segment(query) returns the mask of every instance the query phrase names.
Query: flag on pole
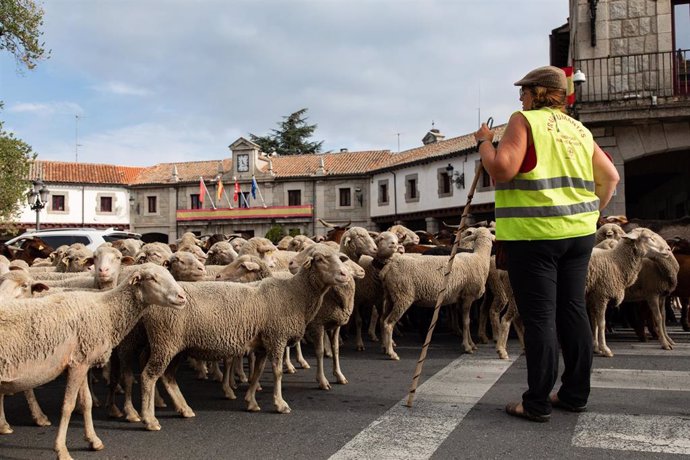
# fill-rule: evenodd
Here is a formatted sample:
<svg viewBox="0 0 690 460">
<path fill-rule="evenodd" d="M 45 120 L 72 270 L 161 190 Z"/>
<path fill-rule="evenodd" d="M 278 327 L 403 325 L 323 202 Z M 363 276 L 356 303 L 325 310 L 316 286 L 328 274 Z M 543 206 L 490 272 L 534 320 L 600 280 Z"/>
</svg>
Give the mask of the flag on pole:
<svg viewBox="0 0 690 460">
<path fill-rule="evenodd" d="M 219 176 L 216 190 L 217 198 L 217 202 L 221 202 L 220 201 L 223 195 L 224 189 L 224 187 L 221 179 Z"/>
<path fill-rule="evenodd" d="M 573 67 L 571 66 L 569 67 L 564 67 L 560 68 L 565 72 L 567 82 L 566 99 L 566 104 L 571 107 L 575 102 L 575 95 L 573 77 Z"/>
<path fill-rule="evenodd" d="M 254 200 L 255 198 L 256 200 L 256 194 L 258 187 L 258 186 L 257 182 L 254 176 L 252 176 L 251 190 L 251 194 Z"/>
<path fill-rule="evenodd" d="M 205 193 L 206 188 L 202 177 L 200 175 L 199 194 L 199 200 L 203 205 Z"/>
<path fill-rule="evenodd" d="M 238 201 L 240 192 L 240 187 L 238 182 L 236 178 L 235 177 L 234 192 L 233 201 Z"/>
</svg>

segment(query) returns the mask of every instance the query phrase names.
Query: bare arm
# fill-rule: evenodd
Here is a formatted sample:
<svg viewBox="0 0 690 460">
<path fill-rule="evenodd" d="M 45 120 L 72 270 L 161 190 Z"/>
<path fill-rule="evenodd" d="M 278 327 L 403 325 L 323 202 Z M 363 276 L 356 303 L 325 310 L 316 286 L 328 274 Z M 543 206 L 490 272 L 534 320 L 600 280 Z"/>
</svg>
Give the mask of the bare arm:
<svg viewBox="0 0 690 460">
<path fill-rule="evenodd" d="M 616 186 L 620 179 L 619 175 L 613 163 L 600 147 L 594 142 L 594 151 L 592 160 L 595 186 L 595 193 L 600 200 L 599 209 L 601 210 L 607 206 L 614 192 Z"/>
<path fill-rule="evenodd" d="M 497 149 L 490 142 L 493 138 L 494 133 L 484 124 L 475 134 L 476 140 L 488 139 L 480 145 L 479 150 L 483 165 L 486 170 L 496 182 L 507 182 L 513 179 L 518 173 L 526 154 L 529 142 L 530 132 L 529 124 L 522 114 L 514 113 L 511 117 Z"/>
</svg>

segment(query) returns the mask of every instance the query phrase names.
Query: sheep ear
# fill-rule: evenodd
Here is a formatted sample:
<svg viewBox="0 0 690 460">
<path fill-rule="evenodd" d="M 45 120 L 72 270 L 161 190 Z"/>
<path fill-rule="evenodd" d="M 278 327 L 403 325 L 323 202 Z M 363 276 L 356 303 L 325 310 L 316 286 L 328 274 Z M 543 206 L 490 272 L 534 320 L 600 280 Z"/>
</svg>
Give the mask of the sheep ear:
<svg viewBox="0 0 690 460">
<path fill-rule="evenodd" d="M 121 265 L 130 266 L 130 265 L 134 265 L 136 262 L 136 261 L 133 257 L 129 256 L 123 256 L 121 260 Z"/>
<path fill-rule="evenodd" d="M 163 261 L 162 266 L 169 269 L 171 265 L 174 258 L 174 256 L 169 259 Z"/>
<path fill-rule="evenodd" d="M 369 235 L 373 238 L 377 238 L 378 237 L 380 233 L 378 232 L 368 231 Z"/>
<path fill-rule="evenodd" d="M 135 285 L 140 283 L 142 278 L 140 273 L 137 273 L 130 279 L 129 284 L 131 285 Z"/>
<path fill-rule="evenodd" d="M 350 260 L 350 258 L 346 255 L 342 253 L 339 254 L 339 259 L 344 263 Z"/>
<path fill-rule="evenodd" d="M 302 267 L 305 268 L 310 268 L 312 264 L 314 258 L 313 256 L 311 257 L 307 257 L 303 263 L 302 262 Z"/>
<path fill-rule="evenodd" d="M 47 290 L 49 290 L 49 286 L 43 283 L 33 283 L 31 287 L 31 291 L 32 293 L 37 292 L 41 292 Z"/>
<path fill-rule="evenodd" d="M 350 245 L 352 241 L 352 238 L 348 235 L 346 236 L 344 236 L 341 240 L 341 245 L 345 246 L 346 247 Z"/>
<path fill-rule="evenodd" d="M 92 266 L 94 263 L 94 257 L 89 257 L 85 259 L 83 259 L 83 261 L 81 263 L 82 266 Z"/>
<path fill-rule="evenodd" d="M 255 262 L 249 261 L 241 263 L 243 264 L 240 265 L 246 269 L 246 270 L 251 272 L 260 270 L 260 265 Z"/>
<path fill-rule="evenodd" d="M 176 252 L 177 250 L 177 244 L 173 243 L 170 243 L 169 245 L 171 250 L 173 251 L 171 252 Z"/>
</svg>

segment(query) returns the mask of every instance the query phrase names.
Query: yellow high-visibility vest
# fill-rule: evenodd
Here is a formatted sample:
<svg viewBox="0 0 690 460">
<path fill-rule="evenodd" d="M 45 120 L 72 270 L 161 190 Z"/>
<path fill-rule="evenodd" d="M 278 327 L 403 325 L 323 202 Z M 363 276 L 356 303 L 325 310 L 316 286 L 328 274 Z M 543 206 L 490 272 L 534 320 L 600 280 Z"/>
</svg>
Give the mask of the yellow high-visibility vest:
<svg viewBox="0 0 690 460">
<path fill-rule="evenodd" d="M 510 182 L 496 184 L 495 196 L 496 240 L 554 240 L 589 235 L 595 232 L 598 216 L 599 200 L 595 193 L 592 162 L 593 150 L 593 138 L 591 132 L 578 121 L 559 111 L 547 108 L 521 112 L 530 124 L 537 160 L 536 166 L 532 171 L 517 174 Z"/>
</svg>

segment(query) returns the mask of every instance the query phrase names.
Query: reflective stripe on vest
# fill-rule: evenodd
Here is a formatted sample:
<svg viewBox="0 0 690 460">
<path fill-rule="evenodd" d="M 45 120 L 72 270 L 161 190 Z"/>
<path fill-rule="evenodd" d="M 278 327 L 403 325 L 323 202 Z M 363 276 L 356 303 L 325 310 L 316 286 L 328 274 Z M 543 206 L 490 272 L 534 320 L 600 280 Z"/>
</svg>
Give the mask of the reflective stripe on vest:
<svg viewBox="0 0 690 460">
<path fill-rule="evenodd" d="M 599 199 L 585 203 L 579 203 L 571 205 L 562 205 L 543 207 L 521 207 L 499 208 L 494 211 L 497 218 L 524 217 L 548 217 L 571 216 L 577 214 L 589 212 L 598 211 L 599 205 Z"/>
<path fill-rule="evenodd" d="M 507 183 L 498 183 L 494 186 L 496 190 L 540 190 L 566 187 L 575 188 L 582 188 L 592 192 L 595 190 L 595 185 L 594 181 L 588 181 L 581 178 L 576 178 L 565 176 L 561 177 L 531 180 L 517 179 Z"/>
</svg>

